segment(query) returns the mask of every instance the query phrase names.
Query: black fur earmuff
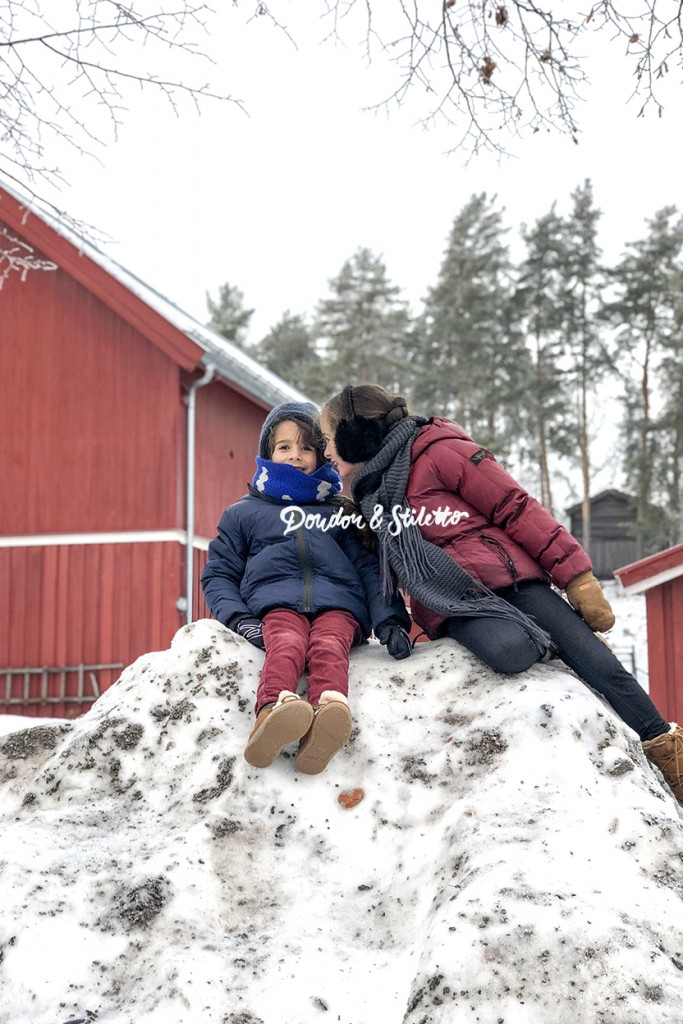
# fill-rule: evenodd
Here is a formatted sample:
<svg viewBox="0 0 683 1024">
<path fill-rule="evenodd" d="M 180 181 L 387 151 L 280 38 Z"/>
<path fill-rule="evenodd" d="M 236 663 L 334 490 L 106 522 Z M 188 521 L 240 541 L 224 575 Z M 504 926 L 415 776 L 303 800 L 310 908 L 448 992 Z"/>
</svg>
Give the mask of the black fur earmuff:
<svg viewBox="0 0 683 1024">
<path fill-rule="evenodd" d="M 385 417 L 367 419 L 355 415 L 353 403 L 353 387 L 347 386 L 342 393 L 342 418 L 337 427 L 335 434 L 335 448 L 341 459 L 349 463 L 367 462 L 375 456 L 381 447 L 386 435 Z"/>
</svg>

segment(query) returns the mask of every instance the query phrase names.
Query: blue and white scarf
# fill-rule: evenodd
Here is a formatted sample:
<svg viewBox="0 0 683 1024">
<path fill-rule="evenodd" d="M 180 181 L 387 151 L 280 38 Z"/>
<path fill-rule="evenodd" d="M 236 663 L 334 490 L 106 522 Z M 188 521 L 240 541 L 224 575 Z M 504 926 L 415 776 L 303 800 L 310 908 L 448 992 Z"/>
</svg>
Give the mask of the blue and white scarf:
<svg viewBox="0 0 683 1024">
<path fill-rule="evenodd" d="M 340 476 L 330 463 L 325 463 L 315 473 L 309 474 L 288 464 L 274 462 L 256 457 L 257 468 L 251 484 L 255 490 L 272 498 L 297 504 L 323 503 L 342 490 L 342 482 Z"/>
</svg>

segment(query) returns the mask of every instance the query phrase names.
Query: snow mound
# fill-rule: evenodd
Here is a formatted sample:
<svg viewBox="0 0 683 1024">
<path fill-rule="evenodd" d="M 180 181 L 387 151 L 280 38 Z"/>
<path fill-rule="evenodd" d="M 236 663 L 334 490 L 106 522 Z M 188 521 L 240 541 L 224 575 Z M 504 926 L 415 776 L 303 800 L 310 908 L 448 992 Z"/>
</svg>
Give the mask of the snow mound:
<svg viewBox="0 0 683 1024">
<path fill-rule="evenodd" d="M 143 656 L 78 721 L 37 727 L 0 738 L 0 875 L 3 897 L 0 937 L 0 1022 L 131 1024 L 463 1024 L 607 1024 L 679 1022 L 683 1015 L 683 829 L 677 803 L 645 760 L 637 738 L 596 695 L 555 662 L 515 677 L 496 677 L 451 640 L 418 645 L 409 661 L 393 662 L 375 642 L 352 654 L 350 694 L 356 725 L 349 745 L 319 777 L 297 774 L 291 750 L 265 771 L 253 769 L 242 758 L 262 654 L 212 620 L 203 620 L 179 630 L 169 650 Z"/>
</svg>

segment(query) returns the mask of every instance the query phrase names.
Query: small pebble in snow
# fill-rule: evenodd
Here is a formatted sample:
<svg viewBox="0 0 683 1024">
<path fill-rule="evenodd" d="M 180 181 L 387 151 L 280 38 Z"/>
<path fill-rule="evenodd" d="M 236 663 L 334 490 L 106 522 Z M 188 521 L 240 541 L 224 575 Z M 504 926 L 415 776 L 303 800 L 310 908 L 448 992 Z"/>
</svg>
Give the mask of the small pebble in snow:
<svg viewBox="0 0 683 1024">
<path fill-rule="evenodd" d="M 340 793 L 338 797 L 338 801 L 341 806 L 346 809 L 350 809 L 356 806 L 364 798 L 365 794 L 363 788 L 356 788 L 352 790 Z"/>
</svg>

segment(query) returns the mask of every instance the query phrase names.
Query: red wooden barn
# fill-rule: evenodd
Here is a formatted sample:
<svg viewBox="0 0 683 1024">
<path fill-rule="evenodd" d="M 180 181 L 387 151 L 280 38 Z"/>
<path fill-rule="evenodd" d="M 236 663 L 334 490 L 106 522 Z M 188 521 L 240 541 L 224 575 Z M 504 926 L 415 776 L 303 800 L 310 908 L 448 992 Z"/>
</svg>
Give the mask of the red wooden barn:
<svg viewBox="0 0 683 1024">
<path fill-rule="evenodd" d="M 621 581 L 627 593 L 645 593 L 646 605 L 650 695 L 666 719 L 683 724 L 683 543 L 617 570 L 615 574 Z"/>
<path fill-rule="evenodd" d="M 193 617 L 207 615 L 198 586 L 198 573 L 223 508 L 244 493 L 253 472 L 259 432 L 266 412 L 279 402 L 305 397 L 219 336 L 187 315 L 57 221 L 9 190 L 0 188 L 0 420 L 0 712 L 61 716 L 78 714 L 140 654 L 167 647 L 175 631 Z"/>
</svg>

